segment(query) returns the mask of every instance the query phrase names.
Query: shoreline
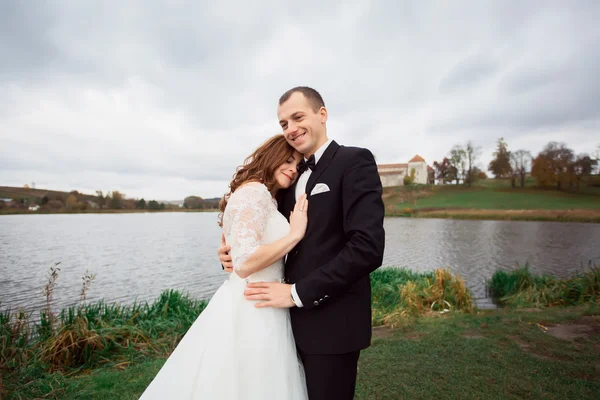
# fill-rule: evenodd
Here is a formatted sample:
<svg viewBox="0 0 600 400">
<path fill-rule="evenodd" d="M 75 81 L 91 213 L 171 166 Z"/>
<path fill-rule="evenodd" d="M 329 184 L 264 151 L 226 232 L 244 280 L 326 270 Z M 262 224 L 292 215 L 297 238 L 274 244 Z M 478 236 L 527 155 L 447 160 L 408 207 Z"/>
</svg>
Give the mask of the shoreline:
<svg viewBox="0 0 600 400">
<path fill-rule="evenodd" d="M 431 218 L 463 220 L 524 221 L 567 222 L 592 223 L 600 223 L 600 209 L 542 210 L 511 210 L 489 209 L 471 209 L 442 208 L 438 209 L 413 209 L 409 212 L 386 212 L 385 218 L 420 218 L 424 219 Z M 162 210 L 130 209 L 116 210 L 110 209 L 108 210 L 58 211 L 54 212 L 21 210 L 0 210 L 0 216 L 13 215 L 63 215 L 86 214 L 128 214 L 151 213 L 194 213 L 198 212 L 219 213 L 219 209 L 168 209 Z"/>
<path fill-rule="evenodd" d="M 221 210 L 215 209 L 166 209 L 160 210 L 138 209 L 107 209 L 103 210 L 88 210 L 66 211 L 45 211 L 13 210 L 8 211 L 6 210 L 0 210 L 0 216 L 5 215 L 56 215 L 63 214 L 67 215 L 74 214 L 124 214 L 147 213 L 164 213 L 181 212 L 185 213 L 192 212 L 218 212 Z"/>
<path fill-rule="evenodd" d="M 455 208 L 421 209 L 416 208 L 407 212 L 387 212 L 385 217 L 422 218 L 434 218 L 464 220 L 484 220 L 507 221 L 538 221 L 561 222 L 600 223 L 600 209 L 587 209 L 547 210 L 542 209 L 534 210 L 512 210 L 490 209 L 463 209 Z"/>
</svg>

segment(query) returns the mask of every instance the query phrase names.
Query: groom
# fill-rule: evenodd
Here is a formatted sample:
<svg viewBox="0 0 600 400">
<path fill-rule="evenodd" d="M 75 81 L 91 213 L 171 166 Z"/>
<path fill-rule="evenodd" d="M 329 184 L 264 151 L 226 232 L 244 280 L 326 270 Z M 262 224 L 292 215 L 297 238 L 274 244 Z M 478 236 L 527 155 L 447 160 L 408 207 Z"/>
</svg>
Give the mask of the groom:
<svg viewBox="0 0 600 400">
<path fill-rule="evenodd" d="M 285 194 L 279 208 L 284 216 L 289 216 L 298 197 L 304 193 L 308 193 L 308 227 L 305 237 L 287 256 L 285 267 L 286 283 L 259 282 L 249 284 L 245 294 L 248 300 L 263 300 L 256 307 L 290 307 L 291 322 L 298 351 L 304 365 L 309 396 L 311 400 L 352 399 L 354 395 L 358 362 L 360 351 L 371 344 L 371 291 L 369 274 L 380 266 L 383 258 L 385 233 L 383 227 L 384 211 L 381 183 L 373 155 L 367 149 L 341 146 L 328 138 L 326 125 L 328 114 L 321 96 L 316 90 L 306 87 L 295 87 L 281 96 L 278 108 L 279 123 L 289 144 L 306 157 L 299 167 L 299 179 Z M 219 249 L 219 257 L 225 268 L 231 273 L 231 259 L 227 254 L 229 247 L 223 244 Z"/>
</svg>

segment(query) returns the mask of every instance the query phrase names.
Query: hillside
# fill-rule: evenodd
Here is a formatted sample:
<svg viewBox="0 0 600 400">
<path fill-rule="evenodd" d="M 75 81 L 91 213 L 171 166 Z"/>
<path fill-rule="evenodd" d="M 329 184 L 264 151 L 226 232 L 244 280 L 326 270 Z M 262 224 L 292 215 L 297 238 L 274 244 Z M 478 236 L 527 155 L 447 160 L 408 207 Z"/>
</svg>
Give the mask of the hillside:
<svg viewBox="0 0 600 400">
<path fill-rule="evenodd" d="M 596 188 L 588 188 L 582 193 L 571 193 L 553 190 L 543 190 L 535 189 L 531 182 L 524 188 L 511 188 L 508 181 L 490 179 L 479 183 L 471 188 L 461 186 L 449 185 L 438 186 L 424 185 L 385 188 L 383 196 L 387 215 L 487 219 L 562 220 L 600 222 L 600 190 Z"/>
<path fill-rule="evenodd" d="M 30 198 L 41 199 L 46 196 L 50 198 L 66 198 L 70 192 L 59 191 L 44 189 L 40 189 L 24 188 L 4 186 L 0 186 L 0 198 L 9 198 L 13 199 L 18 198 Z M 88 200 L 92 200 L 97 197 L 94 195 L 88 195 L 80 193 L 80 198 L 86 201 Z"/>
</svg>

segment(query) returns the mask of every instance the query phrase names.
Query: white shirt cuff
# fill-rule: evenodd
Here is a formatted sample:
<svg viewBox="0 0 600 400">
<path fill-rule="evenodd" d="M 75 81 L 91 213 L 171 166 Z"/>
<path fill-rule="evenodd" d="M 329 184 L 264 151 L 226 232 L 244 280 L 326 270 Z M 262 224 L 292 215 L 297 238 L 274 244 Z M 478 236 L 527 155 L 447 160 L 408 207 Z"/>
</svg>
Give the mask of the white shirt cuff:
<svg viewBox="0 0 600 400">
<path fill-rule="evenodd" d="M 296 289 L 296 288 L 294 283 L 291 288 L 291 294 L 293 299 L 296 304 L 297 307 L 303 307 L 303 304 L 298 295 Z"/>
</svg>

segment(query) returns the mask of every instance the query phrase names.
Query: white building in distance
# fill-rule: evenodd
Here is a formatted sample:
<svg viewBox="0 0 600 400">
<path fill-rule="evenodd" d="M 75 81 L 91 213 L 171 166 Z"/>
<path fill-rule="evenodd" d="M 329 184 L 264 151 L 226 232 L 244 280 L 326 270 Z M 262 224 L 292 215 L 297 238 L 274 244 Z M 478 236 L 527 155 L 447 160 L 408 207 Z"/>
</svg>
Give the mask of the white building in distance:
<svg viewBox="0 0 600 400">
<path fill-rule="evenodd" d="M 400 186 L 404 185 L 404 177 L 410 175 L 412 169 L 415 169 L 415 178 L 414 183 L 421 184 L 433 184 L 433 168 L 427 165 L 426 161 L 422 157 L 417 154 L 408 163 L 402 164 L 378 164 L 378 170 L 383 187 Z"/>
</svg>

